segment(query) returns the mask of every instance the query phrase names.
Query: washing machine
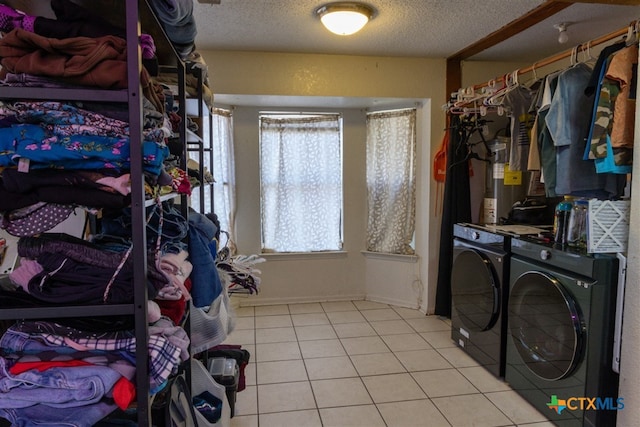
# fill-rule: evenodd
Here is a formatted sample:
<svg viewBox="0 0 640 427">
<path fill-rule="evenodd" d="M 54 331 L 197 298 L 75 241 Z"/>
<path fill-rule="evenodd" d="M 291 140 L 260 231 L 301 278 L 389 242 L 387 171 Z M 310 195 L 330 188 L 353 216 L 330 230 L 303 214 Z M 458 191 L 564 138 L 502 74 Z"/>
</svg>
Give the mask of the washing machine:
<svg viewBox="0 0 640 427">
<path fill-rule="evenodd" d="M 511 242 L 510 288 L 508 306 L 508 324 L 505 381 L 557 426 L 615 426 L 617 410 L 622 409 L 624 403 L 618 400 L 618 376 L 612 368 L 618 265 L 617 257 L 607 255 L 592 255 L 530 240 L 513 238 Z"/>
<path fill-rule="evenodd" d="M 490 231 L 487 227 L 469 224 L 455 224 L 453 232 L 453 257 L 451 275 L 451 299 L 452 303 L 451 324 L 451 336 L 454 342 L 481 365 L 498 377 L 504 377 L 506 323 L 505 310 L 508 292 L 510 237 L 501 233 Z"/>
</svg>

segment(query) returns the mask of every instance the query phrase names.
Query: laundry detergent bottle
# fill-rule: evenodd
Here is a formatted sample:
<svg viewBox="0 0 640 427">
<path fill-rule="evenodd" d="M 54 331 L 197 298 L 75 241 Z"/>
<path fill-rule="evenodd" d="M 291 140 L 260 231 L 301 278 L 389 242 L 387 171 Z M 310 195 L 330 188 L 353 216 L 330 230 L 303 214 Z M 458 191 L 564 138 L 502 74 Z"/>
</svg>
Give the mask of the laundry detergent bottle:
<svg viewBox="0 0 640 427">
<path fill-rule="evenodd" d="M 571 196 L 564 196 L 564 199 L 556 206 L 555 211 L 553 228 L 555 244 L 563 244 L 567 243 L 567 235 L 569 227 L 569 223 L 573 204 Z"/>
</svg>

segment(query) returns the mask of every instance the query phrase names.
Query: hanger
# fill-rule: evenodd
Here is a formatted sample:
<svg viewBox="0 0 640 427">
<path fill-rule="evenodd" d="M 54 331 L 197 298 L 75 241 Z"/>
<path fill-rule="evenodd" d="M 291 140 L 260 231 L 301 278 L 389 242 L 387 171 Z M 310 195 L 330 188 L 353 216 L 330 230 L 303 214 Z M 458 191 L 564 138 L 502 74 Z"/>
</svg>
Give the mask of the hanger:
<svg viewBox="0 0 640 427">
<path fill-rule="evenodd" d="M 487 85 L 482 88 L 482 93 L 487 96 L 490 96 L 496 93 L 499 89 L 497 86 L 497 83 L 495 79 L 493 79 L 489 81 Z"/>
<path fill-rule="evenodd" d="M 503 86 L 485 100 L 485 104 L 495 106 L 502 105 L 503 97 L 506 92 L 512 84 L 511 79 L 511 74 L 505 74 L 503 78 Z"/>
<path fill-rule="evenodd" d="M 580 45 L 577 45 L 572 48 L 570 60 L 570 67 L 572 67 L 578 64 L 578 49 Z"/>
<path fill-rule="evenodd" d="M 473 151 L 473 147 L 481 143 L 486 151 L 487 156 L 491 156 L 491 151 L 485 138 L 484 137 L 484 133 L 487 129 L 487 124 L 491 121 L 483 119 L 478 119 L 477 115 L 472 115 L 461 122 L 458 126 L 457 131 L 463 133 L 461 141 L 457 148 L 466 147 L 467 151 L 464 158 L 450 165 L 448 169 L 467 161 L 473 159 L 489 163 L 492 161 L 488 158 L 482 158 L 477 152 Z M 469 142 L 474 133 L 477 132 L 481 140 L 473 143 Z"/>
<path fill-rule="evenodd" d="M 524 86 L 529 87 L 533 84 L 538 81 L 538 78 L 536 70 L 537 64 L 538 63 L 533 63 L 532 68 L 531 66 L 532 75 L 532 79 L 528 80 L 525 84 L 524 82 Z"/>
<path fill-rule="evenodd" d="M 504 96 L 520 86 L 518 81 L 519 69 L 517 69 L 510 74 L 506 74 L 504 79 L 505 81 L 505 87 L 492 96 L 488 97 L 485 103 L 489 105 L 496 106 L 501 106 L 504 100 Z M 498 113 L 500 114 L 500 110 Z"/>
<path fill-rule="evenodd" d="M 494 110 L 493 108 L 482 105 L 478 106 L 476 105 L 472 107 L 465 106 L 461 107 L 452 106 L 447 110 L 451 114 L 465 116 L 471 116 L 475 115 L 486 116 L 489 112 Z"/>
<path fill-rule="evenodd" d="M 486 98 L 494 94 L 497 90 L 495 80 L 492 80 L 488 86 L 483 87 L 478 90 L 473 86 L 465 88 L 460 88 L 455 94 L 455 101 L 451 101 L 443 106 L 445 110 L 452 114 L 468 116 L 474 114 L 479 114 L 482 116 L 486 116 L 488 112 L 494 110 L 490 106 L 486 104 Z"/>
<path fill-rule="evenodd" d="M 480 100 L 482 100 L 487 96 L 483 93 L 477 93 L 473 85 L 465 89 L 460 89 L 458 92 L 457 101 L 452 104 L 456 107 L 461 107 L 475 103 Z"/>
<path fill-rule="evenodd" d="M 584 45 L 582 46 L 582 50 L 584 58 L 583 63 L 589 64 L 593 64 L 597 59 L 591 55 L 591 45 L 592 41 L 590 39 L 586 44 L 586 50 Z"/>
<path fill-rule="evenodd" d="M 640 20 L 638 20 L 631 23 L 630 24 L 627 30 L 627 33 L 625 37 L 625 42 L 627 47 L 632 45 L 638 42 L 638 32 L 640 25 Z"/>
</svg>

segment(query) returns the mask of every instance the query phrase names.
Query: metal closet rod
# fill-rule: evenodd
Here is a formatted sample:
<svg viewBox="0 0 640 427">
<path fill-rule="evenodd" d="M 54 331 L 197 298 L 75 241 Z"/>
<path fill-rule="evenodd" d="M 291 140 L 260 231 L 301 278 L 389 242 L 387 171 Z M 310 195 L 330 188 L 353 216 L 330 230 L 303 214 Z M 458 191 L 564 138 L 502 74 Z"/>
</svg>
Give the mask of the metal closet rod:
<svg viewBox="0 0 640 427">
<path fill-rule="evenodd" d="M 518 75 L 519 75 L 534 71 L 539 68 L 572 56 L 573 53 L 577 51 L 585 51 L 585 50 L 624 35 L 628 33 L 629 28 L 636 26 L 639 21 L 633 21 L 630 25 L 587 42 L 578 45 L 571 49 L 546 58 L 536 62 L 530 66 L 516 70 Z M 495 79 L 474 86 L 474 89 L 478 89 L 487 86 L 492 82 L 499 82 L 504 81 L 505 77 L 502 76 Z"/>
</svg>

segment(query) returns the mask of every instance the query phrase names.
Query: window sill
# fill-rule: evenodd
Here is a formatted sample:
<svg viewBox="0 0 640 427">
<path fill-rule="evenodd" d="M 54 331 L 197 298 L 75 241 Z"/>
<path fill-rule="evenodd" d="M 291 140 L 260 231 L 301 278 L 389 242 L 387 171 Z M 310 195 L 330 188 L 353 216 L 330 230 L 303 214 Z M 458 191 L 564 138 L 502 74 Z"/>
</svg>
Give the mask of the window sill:
<svg viewBox="0 0 640 427">
<path fill-rule="evenodd" d="M 418 262 L 419 258 L 417 255 L 411 255 L 393 254 L 376 252 L 366 251 L 360 251 L 366 257 L 364 258 L 375 259 L 390 261 L 396 261 L 410 263 L 414 263 Z"/>
<path fill-rule="evenodd" d="M 328 251 L 326 252 L 300 252 L 266 253 L 261 253 L 260 256 L 268 260 L 282 261 L 299 260 L 307 260 L 330 259 L 347 258 L 347 251 Z"/>
</svg>

